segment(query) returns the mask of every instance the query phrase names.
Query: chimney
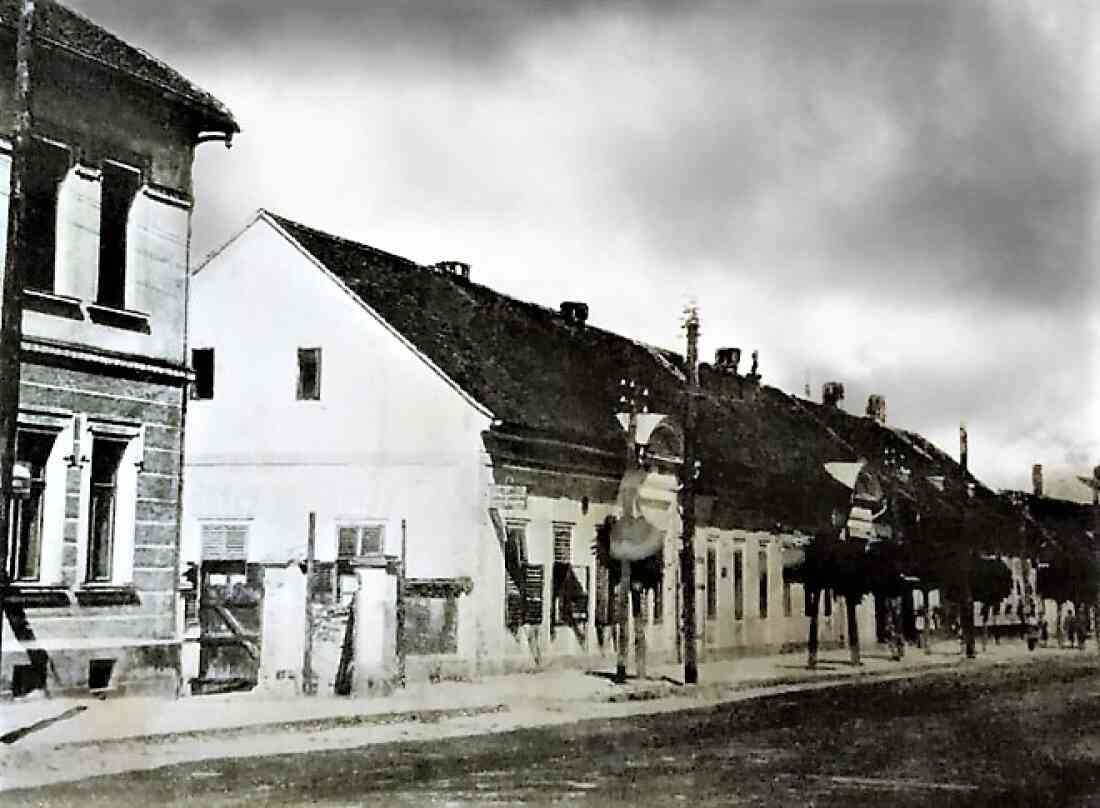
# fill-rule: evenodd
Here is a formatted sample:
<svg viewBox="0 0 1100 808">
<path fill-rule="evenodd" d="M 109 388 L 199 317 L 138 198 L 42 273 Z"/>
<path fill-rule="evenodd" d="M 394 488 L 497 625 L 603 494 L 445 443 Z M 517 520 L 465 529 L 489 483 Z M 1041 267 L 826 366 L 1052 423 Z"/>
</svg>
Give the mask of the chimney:
<svg viewBox="0 0 1100 808">
<path fill-rule="evenodd" d="M 835 408 L 839 408 L 839 402 L 844 399 L 844 385 L 840 382 L 833 381 L 831 382 L 825 382 L 822 386 L 822 402 L 826 407 Z"/>
<path fill-rule="evenodd" d="M 441 274 L 451 275 L 467 281 L 470 279 L 470 264 L 458 261 L 440 261 L 430 267 Z"/>
<path fill-rule="evenodd" d="M 886 422 L 886 400 L 884 396 L 877 394 L 871 394 L 868 399 L 866 415 L 881 425 L 885 426 Z"/>
<path fill-rule="evenodd" d="M 1032 478 L 1033 494 L 1037 497 L 1043 497 L 1043 468 L 1041 464 L 1034 464 L 1032 468 Z"/>
<path fill-rule="evenodd" d="M 960 465 L 964 474 L 968 471 L 968 436 L 965 423 L 960 425 L 959 435 L 960 433 Z"/>
<path fill-rule="evenodd" d="M 582 327 L 585 325 L 589 314 L 589 308 L 586 303 L 577 301 L 563 301 L 560 306 L 560 313 L 565 322 L 571 325 Z"/>
<path fill-rule="evenodd" d="M 720 372 L 736 375 L 738 372 L 741 356 L 741 352 L 740 348 L 734 347 L 724 347 L 716 350 L 715 355 L 714 368 Z"/>
<path fill-rule="evenodd" d="M 758 371 L 759 365 L 759 350 L 753 350 L 751 355 L 752 361 L 751 369 L 749 373 L 746 377 L 749 382 L 753 384 L 758 384 L 761 378 L 761 377 Z"/>
</svg>

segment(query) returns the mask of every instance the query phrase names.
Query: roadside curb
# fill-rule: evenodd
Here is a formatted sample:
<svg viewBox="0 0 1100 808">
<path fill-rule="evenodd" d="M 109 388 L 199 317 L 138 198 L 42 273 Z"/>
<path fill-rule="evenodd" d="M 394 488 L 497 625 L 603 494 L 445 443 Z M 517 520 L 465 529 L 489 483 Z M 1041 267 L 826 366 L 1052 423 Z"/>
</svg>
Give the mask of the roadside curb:
<svg viewBox="0 0 1100 808">
<path fill-rule="evenodd" d="M 509 712 L 509 705 L 501 703 L 490 705 L 398 711 L 382 713 L 363 713 L 320 718 L 296 719 L 224 727 L 154 733 L 106 738 L 63 741 L 49 745 L 54 749 L 71 749 L 90 746 L 100 748 L 133 744 L 167 744 L 179 741 L 221 739 L 262 735 L 274 732 L 318 732 L 339 729 L 407 723 L 431 724 L 454 718 L 465 718 Z"/>
<path fill-rule="evenodd" d="M 633 686 L 597 700 L 616 704 L 659 700 L 678 697 L 710 701 L 720 700 L 753 691 L 781 688 L 796 690 L 800 688 L 811 689 L 877 680 L 895 680 L 970 667 L 984 667 L 1011 664 L 1026 664 L 1043 657 L 1026 657 L 999 659 L 978 658 L 968 660 L 963 657 L 890 669 L 882 668 L 851 670 L 842 672 L 770 677 L 733 683 L 717 682 L 685 686 L 679 683 L 665 682 Z"/>
</svg>

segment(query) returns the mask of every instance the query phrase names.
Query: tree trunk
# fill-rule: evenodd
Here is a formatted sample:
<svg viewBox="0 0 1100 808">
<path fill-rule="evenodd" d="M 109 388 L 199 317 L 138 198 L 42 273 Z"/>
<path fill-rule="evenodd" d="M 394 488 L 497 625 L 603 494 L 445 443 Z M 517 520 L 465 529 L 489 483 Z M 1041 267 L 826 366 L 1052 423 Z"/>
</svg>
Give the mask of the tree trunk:
<svg viewBox="0 0 1100 808">
<path fill-rule="evenodd" d="M 639 679 L 645 679 L 647 675 L 646 655 L 647 641 L 647 621 L 645 611 L 646 592 L 642 591 L 632 591 L 634 627 L 634 641 L 636 674 Z"/>
<path fill-rule="evenodd" d="M 922 640 L 925 654 L 931 654 L 932 613 L 929 600 L 930 594 L 930 590 L 923 588 L 922 592 L 924 608 L 924 630 L 922 633 Z"/>
<path fill-rule="evenodd" d="M 1056 621 L 1055 632 L 1057 644 L 1059 649 L 1064 647 L 1063 627 L 1062 604 L 1060 601 L 1056 606 Z"/>
<path fill-rule="evenodd" d="M 975 638 L 974 603 L 970 580 L 970 568 L 969 565 L 964 578 L 961 623 L 965 656 L 968 660 L 976 657 Z"/>
<path fill-rule="evenodd" d="M 861 666 L 858 624 L 856 617 L 856 609 L 858 602 L 849 596 L 845 596 L 846 613 L 851 664 L 854 666 Z"/>
<path fill-rule="evenodd" d="M 621 684 L 627 681 L 627 662 L 628 658 L 630 605 L 631 569 L 630 563 L 626 561 L 620 561 L 621 569 L 618 597 L 618 612 L 619 622 L 617 636 L 618 643 L 616 672 L 614 681 Z"/>
<path fill-rule="evenodd" d="M 811 670 L 816 669 L 819 644 L 819 613 L 821 590 L 817 588 L 811 588 L 806 591 L 809 599 L 808 608 L 810 619 L 809 626 L 807 667 Z"/>
<path fill-rule="evenodd" d="M 891 620 L 894 628 L 891 640 L 891 649 L 892 657 L 895 661 L 899 661 L 904 657 L 905 646 L 903 613 L 903 609 L 901 603 L 901 598 L 890 598 Z"/>
</svg>

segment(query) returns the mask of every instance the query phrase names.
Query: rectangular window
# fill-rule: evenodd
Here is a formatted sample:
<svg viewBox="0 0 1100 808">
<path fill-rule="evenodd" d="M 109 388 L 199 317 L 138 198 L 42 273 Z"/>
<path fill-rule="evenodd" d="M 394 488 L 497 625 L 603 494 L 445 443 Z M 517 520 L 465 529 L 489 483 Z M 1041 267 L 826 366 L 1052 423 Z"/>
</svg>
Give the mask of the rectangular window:
<svg viewBox="0 0 1100 808">
<path fill-rule="evenodd" d="M 744 616 L 743 606 L 744 602 L 744 580 L 743 551 L 740 549 L 735 549 L 733 566 L 734 570 L 733 581 L 734 613 L 735 620 L 742 620 Z"/>
<path fill-rule="evenodd" d="M 24 246 L 26 257 L 24 284 L 26 288 L 53 293 L 55 286 L 56 243 L 59 189 L 70 167 L 70 152 L 62 146 L 35 139 L 31 143 L 28 156 L 25 191 L 25 217 Z"/>
<path fill-rule="evenodd" d="M 125 441 L 96 436 L 93 441 L 91 468 L 91 503 L 89 523 L 89 548 L 87 581 L 92 582 L 106 582 L 112 579 L 117 497 L 117 480 L 120 462 L 126 447 Z"/>
<path fill-rule="evenodd" d="M 553 559 L 555 563 L 572 564 L 573 526 L 569 524 L 559 523 L 554 523 L 553 528 Z"/>
<path fill-rule="evenodd" d="M 9 565 L 8 574 L 13 581 L 39 581 L 42 544 L 43 508 L 45 489 L 45 468 L 56 437 L 56 433 L 20 429 L 17 434 L 16 465 L 14 471 L 13 492 L 9 514 Z"/>
<path fill-rule="evenodd" d="M 321 348 L 299 348 L 298 353 L 298 373 L 297 400 L 319 400 L 321 387 Z"/>
<path fill-rule="evenodd" d="M 134 169 L 111 162 L 104 162 L 102 170 L 102 183 L 100 217 L 100 241 L 99 270 L 96 302 L 100 305 L 116 309 L 125 309 L 127 228 L 130 210 L 135 196 L 141 184 L 141 174 Z"/>
<path fill-rule="evenodd" d="M 828 617 L 832 616 L 832 610 L 833 604 L 832 597 L 832 593 L 830 589 L 826 589 L 824 592 L 824 599 L 823 616 Z"/>
<path fill-rule="evenodd" d="M 783 581 L 783 603 L 784 617 L 791 617 L 793 612 L 792 603 L 792 596 L 791 583 L 785 580 Z"/>
<path fill-rule="evenodd" d="M 664 582 L 663 580 L 653 589 L 653 625 L 659 625 L 663 623 L 664 611 Z"/>
<path fill-rule="evenodd" d="M 506 537 L 504 551 L 505 593 L 504 606 L 506 627 L 515 628 L 524 623 L 524 613 L 525 569 L 527 558 L 526 523 L 518 522 L 508 522 L 505 528 Z"/>
<path fill-rule="evenodd" d="M 758 555 L 759 593 L 759 616 L 762 618 L 768 618 L 768 583 L 767 550 L 759 550 Z"/>
<path fill-rule="evenodd" d="M 582 628 L 587 624 L 588 614 L 589 570 L 588 566 L 574 566 L 568 563 L 555 562 L 553 569 L 553 587 L 552 624 L 556 626 L 565 625 Z"/>
<path fill-rule="evenodd" d="M 192 349 L 192 367 L 195 373 L 195 380 L 192 386 L 192 398 L 198 400 L 209 400 L 214 398 L 214 387 L 215 355 L 213 348 Z"/>
<path fill-rule="evenodd" d="M 717 591 L 716 572 L 717 568 L 716 555 L 716 549 L 713 547 L 708 547 L 706 557 L 706 611 L 708 620 L 717 618 Z"/>
<path fill-rule="evenodd" d="M 345 560 L 366 556 L 384 554 L 384 524 L 359 524 L 357 525 L 341 525 L 337 527 L 338 558 Z"/>
</svg>

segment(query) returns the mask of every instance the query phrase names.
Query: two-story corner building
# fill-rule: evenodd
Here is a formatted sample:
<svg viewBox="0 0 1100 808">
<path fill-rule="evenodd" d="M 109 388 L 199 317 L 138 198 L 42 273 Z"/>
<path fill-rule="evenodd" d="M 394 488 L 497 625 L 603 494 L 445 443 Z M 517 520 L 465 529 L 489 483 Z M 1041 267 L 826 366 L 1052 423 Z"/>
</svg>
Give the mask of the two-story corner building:
<svg viewBox="0 0 1100 808">
<path fill-rule="evenodd" d="M 176 689 L 179 672 L 177 605 L 181 457 L 188 371 L 185 342 L 193 158 L 196 145 L 208 139 L 228 139 L 239 128 L 223 104 L 157 60 L 57 2 L 38 6 L 32 81 L 33 135 L 26 182 L 27 208 L 20 393 L 15 474 L 22 492 L 13 506 L 9 548 L 11 590 L 7 596 L 0 689 L 18 696 L 31 691 Z M 21 3 L 0 1 L 0 62 L 14 75 L 15 28 Z M 6 222 L 11 164 L 10 146 L 0 141 L 0 212 Z M 0 115 L 5 133 L 13 130 L 10 82 L 0 82 Z"/>
<path fill-rule="evenodd" d="M 406 569 L 419 596 L 404 607 L 418 612 L 408 633 L 410 672 L 460 673 L 612 658 L 615 602 L 608 570 L 594 549 L 598 529 L 611 517 L 622 517 L 627 398 L 642 412 L 639 435 L 651 473 L 633 499 L 663 542 L 663 579 L 643 610 L 654 655 L 667 658 L 679 652 L 679 484 L 685 375 L 680 356 L 590 326 L 583 303 L 565 303 L 558 311 L 516 300 L 470 280 L 468 266 L 448 261 L 429 267 L 262 212 L 197 270 L 192 283 L 191 347 L 197 379 L 189 414 L 184 560 L 199 565 L 205 604 L 222 599 L 221 627 L 196 626 L 195 678 L 265 678 L 256 644 L 297 637 L 273 610 L 246 607 L 276 590 L 259 586 L 263 564 L 296 568 L 307 555 L 312 528 L 317 587 L 338 602 L 354 587 L 352 573 L 368 557 L 407 555 Z M 800 590 L 783 582 L 784 548 L 828 524 L 839 490 L 823 468 L 826 461 L 856 459 L 814 419 L 780 392 L 734 373 L 726 374 L 737 395 L 700 395 L 701 493 L 696 547 L 700 565 L 699 634 L 706 650 L 776 648 L 803 641 L 807 624 Z M 840 642 L 846 631 L 842 612 L 825 617 L 822 640 Z M 284 675 L 296 674 L 299 648 L 283 659 Z M 322 687 L 335 686 L 336 666 L 317 673 Z M 277 622 L 256 632 L 256 611 Z M 429 609 L 432 591 L 449 602 Z"/>
</svg>

